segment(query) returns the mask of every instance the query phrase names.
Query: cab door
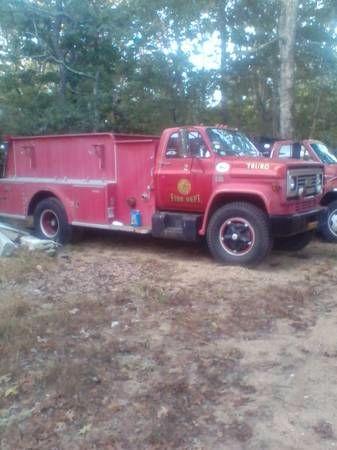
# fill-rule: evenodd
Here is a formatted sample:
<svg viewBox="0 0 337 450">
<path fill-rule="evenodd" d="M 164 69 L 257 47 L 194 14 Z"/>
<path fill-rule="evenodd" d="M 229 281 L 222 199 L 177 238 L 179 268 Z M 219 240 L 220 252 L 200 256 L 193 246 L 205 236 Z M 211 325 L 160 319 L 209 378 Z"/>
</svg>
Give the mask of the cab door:
<svg viewBox="0 0 337 450">
<path fill-rule="evenodd" d="M 167 141 L 166 147 L 162 153 L 157 174 L 156 186 L 157 190 L 157 207 L 162 210 L 168 210 L 192 212 L 202 212 L 205 208 L 212 189 L 213 158 L 202 136 L 198 130 L 190 128 L 172 132 Z"/>
<path fill-rule="evenodd" d="M 157 207 L 162 210 L 185 211 L 193 210 L 193 206 L 189 200 L 192 190 L 192 177 L 191 172 L 192 158 L 186 143 L 186 133 L 184 129 L 173 131 L 167 141 L 166 146 L 163 151 L 156 176 L 156 185 Z"/>
<path fill-rule="evenodd" d="M 191 181 L 194 194 L 191 196 L 191 200 L 194 205 L 195 211 L 200 212 L 205 211 L 213 189 L 214 161 L 214 155 L 207 146 L 205 140 L 199 130 L 193 128 L 186 131 L 187 134 L 186 139 L 192 159 L 191 170 Z"/>
</svg>

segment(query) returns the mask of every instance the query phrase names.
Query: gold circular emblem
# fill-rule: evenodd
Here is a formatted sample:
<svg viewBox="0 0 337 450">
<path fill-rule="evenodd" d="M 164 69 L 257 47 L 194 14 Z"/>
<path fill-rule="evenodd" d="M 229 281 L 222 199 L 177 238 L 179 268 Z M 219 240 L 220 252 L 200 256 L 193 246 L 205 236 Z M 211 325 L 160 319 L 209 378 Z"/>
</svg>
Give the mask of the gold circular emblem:
<svg viewBox="0 0 337 450">
<path fill-rule="evenodd" d="M 177 185 L 177 189 L 180 194 L 183 195 L 187 195 L 190 193 L 191 189 L 191 184 L 189 180 L 185 179 L 180 179 Z"/>
</svg>

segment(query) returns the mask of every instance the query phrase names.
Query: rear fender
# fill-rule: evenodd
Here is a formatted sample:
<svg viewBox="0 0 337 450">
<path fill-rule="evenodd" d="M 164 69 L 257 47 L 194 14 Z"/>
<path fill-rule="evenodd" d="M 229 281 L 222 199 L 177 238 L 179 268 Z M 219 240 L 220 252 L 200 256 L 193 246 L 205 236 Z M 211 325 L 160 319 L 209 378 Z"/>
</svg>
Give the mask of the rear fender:
<svg viewBox="0 0 337 450">
<path fill-rule="evenodd" d="M 66 212 L 69 224 L 73 219 L 73 207 L 71 199 L 58 189 L 56 188 L 52 189 L 48 188 L 46 189 L 42 189 L 34 193 L 31 197 L 28 203 L 26 211 L 26 216 L 30 216 L 33 215 L 38 203 L 47 198 L 53 197 L 57 199 L 63 206 Z"/>
</svg>

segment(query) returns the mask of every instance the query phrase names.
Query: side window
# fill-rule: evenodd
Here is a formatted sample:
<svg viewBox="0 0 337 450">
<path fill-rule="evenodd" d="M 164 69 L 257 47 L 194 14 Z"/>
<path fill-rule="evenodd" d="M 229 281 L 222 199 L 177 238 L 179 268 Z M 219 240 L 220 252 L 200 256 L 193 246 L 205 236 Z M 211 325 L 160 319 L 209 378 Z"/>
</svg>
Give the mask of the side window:
<svg viewBox="0 0 337 450">
<path fill-rule="evenodd" d="M 289 158 L 308 161 L 312 160 L 312 158 L 310 154 L 306 148 L 302 145 L 302 144 L 294 142 L 296 143 L 282 145 L 279 150 L 279 158 Z"/>
<path fill-rule="evenodd" d="M 175 132 L 169 138 L 165 154 L 166 158 L 180 158 L 184 156 L 183 153 L 183 149 L 181 137 L 179 132 Z"/>
<path fill-rule="evenodd" d="M 292 146 L 288 144 L 286 145 L 282 145 L 279 150 L 279 158 L 291 158 L 292 156 Z"/>
<path fill-rule="evenodd" d="M 207 158 L 211 156 L 209 151 L 201 135 L 198 131 L 188 131 L 186 136 L 187 154 L 191 156 L 192 157 Z"/>
<path fill-rule="evenodd" d="M 300 155 L 300 159 L 307 161 L 311 161 L 313 160 L 310 154 L 306 148 L 302 145 L 301 148 Z"/>
</svg>

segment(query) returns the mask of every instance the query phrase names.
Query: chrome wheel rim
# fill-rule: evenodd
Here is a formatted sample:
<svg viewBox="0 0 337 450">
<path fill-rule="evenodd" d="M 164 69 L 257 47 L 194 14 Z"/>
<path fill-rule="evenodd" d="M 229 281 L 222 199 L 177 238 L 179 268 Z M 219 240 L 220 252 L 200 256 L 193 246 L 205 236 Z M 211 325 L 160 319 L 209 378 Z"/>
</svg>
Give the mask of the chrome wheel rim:
<svg viewBox="0 0 337 450">
<path fill-rule="evenodd" d="M 49 209 L 43 211 L 40 217 L 40 227 L 42 232 L 47 238 L 52 239 L 56 237 L 58 233 L 59 229 L 59 220 L 55 212 Z"/>
<path fill-rule="evenodd" d="M 329 229 L 333 235 L 337 237 L 337 210 L 335 209 L 329 214 L 328 219 L 328 225 Z"/>
<path fill-rule="evenodd" d="M 229 219 L 222 224 L 219 231 L 219 238 L 221 245 L 226 252 L 233 256 L 241 256 L 245 255 L 251 251 L 255 243 L 255 232 L 252 226 L 246 219 L 238 217 L 234 217 Z"/>
</svg>

